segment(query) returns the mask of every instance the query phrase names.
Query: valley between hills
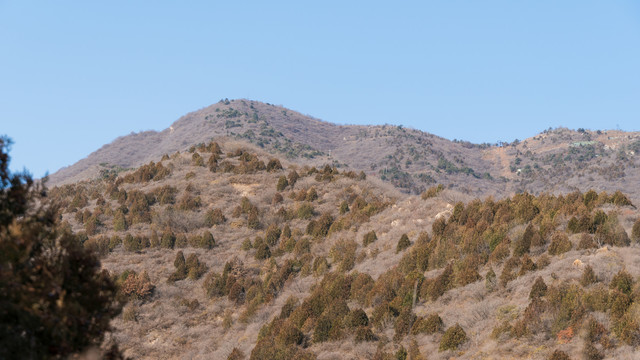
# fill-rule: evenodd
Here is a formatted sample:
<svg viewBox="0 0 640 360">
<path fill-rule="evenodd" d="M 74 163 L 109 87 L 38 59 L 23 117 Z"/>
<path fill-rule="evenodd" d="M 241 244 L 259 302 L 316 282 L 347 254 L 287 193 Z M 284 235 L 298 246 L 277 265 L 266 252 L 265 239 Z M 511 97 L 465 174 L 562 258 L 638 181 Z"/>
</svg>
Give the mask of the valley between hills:
<svg viewBox="0 0 640 360">
<path fill-rule="evenodd" d="M 104 342 L 114 342 L 131 358 L 172 359 L 632 359 L 640 357 L 640 222 L 640 132 L 551 129 L 529 139 L 498 144 L 478 144 L 448 140 L 422 131 L 391 125 L 370 126 L 330 124 L 282 107 L 251 100 L 225 100 L 182 117 L 166 130 L 144 132 L 121 137 L 75 164 L 50 175 L 48 199 L 59 205 L 62 226 L 79 235 L 84 247 L 95 252 L 115 283 L 125 308 L 112 322 L 113 331 Z"/>
</svg>

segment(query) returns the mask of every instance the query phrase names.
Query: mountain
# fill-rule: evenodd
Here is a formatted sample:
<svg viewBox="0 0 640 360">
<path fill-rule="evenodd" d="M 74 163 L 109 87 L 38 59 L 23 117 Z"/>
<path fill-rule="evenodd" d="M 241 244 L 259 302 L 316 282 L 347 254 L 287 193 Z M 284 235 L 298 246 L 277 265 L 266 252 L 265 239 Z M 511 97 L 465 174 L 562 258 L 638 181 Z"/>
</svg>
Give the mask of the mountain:
<svg viewBox="0 0 640 360">
<path fill-rule="evenodd" d="M 171 127 L 160 132 L 148 131 L 121 137 L 104 146 L 84 159 L 51 175 L 49 180 L 54 185 L 95 178 L 106 172 L 134 168 L 167 154 L 187 149 L 196 144 L 214 140 L 227 144 L 239 144 L 252 143 L 275 155 L 286 157 L 290 161 L 300 164 L 330 164 L 365 172 L 370 176 L 377 176 L 410 193 L 418 193 L 435 184 L 441 184 L 471 195 L 501 197 L 524 191 L 536 194 L 545 192 L 562 193 L 592 189 L 612 192 L 622 188 L 635 201 L 640 200 L 640 188 L 634 185 L 640 183 L 640 132 L 551 129 L 531 138 L 502 144 L 474 144 L 462 141 L 452 141 L 418 130 L 388 125 L 369 126 L 332 124 L 282 107 L 249 100 L 226 100 L 184 116 L 175 122 Z"/>
<path fill-rule="evenodd" d="M 346 168 L 304 165 L 272 155 L 270 148 L 230 140 L 226 143 L 206 143 L 156 158 L 134 170 L 105 173 L 99 178 L 52 187 L 47 198 L 59 205 L 63 226 L 80 235 L 86 248 L 101 256 L 102 266 L 118 285 L 120 298 L 127 303 L 122 314 L 112 321 L 113 332 L 108 340 L 115 340 L 126 356 L 134 358 L 249 359 L 442 359 L 512 358 L 516 359 L 617 358 L 638 358 L 640 342 L 640 262 L 640 213 L 622 193 L 573 192 L 565 196 L 518 194 L 498 200 L 481 200 L 456 190 L 434 185 L 420 196 L 408 194 L 378 179 Z M 527 142 L 530 147 L 542 142 L 545 138 Z"/>
</svg>

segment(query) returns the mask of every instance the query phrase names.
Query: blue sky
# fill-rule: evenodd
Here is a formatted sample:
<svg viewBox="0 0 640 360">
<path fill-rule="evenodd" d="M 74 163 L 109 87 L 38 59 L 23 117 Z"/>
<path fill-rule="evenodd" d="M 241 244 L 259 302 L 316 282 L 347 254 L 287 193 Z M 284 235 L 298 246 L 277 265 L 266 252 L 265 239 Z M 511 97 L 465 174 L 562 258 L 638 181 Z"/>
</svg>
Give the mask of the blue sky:
<svg viewBox="0 0 640 360">
<path fill-rule="evenodd" d="M 12 169 L 28 168 L 36 177 L 71 164 L 118 136 L 144 130 L 162 130 L 182 115 L 226 98 L 248 98 L 282 105 L 330 122 L 356 124 L 400 124 L 447 137 L 485 143 L 527 138 L 549 127 L 640 130 L 640 3 L 636 1 L 413 1 L 394 2 L 360 1 L 214 1 L 0 1 L 0 132 L 13 138 Z"/>
</svg>

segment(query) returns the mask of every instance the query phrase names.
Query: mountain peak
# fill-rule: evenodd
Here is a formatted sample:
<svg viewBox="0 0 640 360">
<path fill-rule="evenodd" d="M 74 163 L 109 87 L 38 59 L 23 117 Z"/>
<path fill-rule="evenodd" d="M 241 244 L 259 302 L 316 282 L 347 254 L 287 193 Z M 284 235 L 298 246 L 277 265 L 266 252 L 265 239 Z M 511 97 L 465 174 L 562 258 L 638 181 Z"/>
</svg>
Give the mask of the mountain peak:
<svg viewBox="0 0 640 360">
<path fill-rule="evenodd" d="M 640 133 L 623 132 L 618 130 L 550 129 L 530 138 L 510 143 L 490 144 L 475 144 L 464 141 L 452 141 L 415 129 L 389 125 L 339 125 L 319 120 L 284 107 L 247 99 L 223 100 L 183 116 L 163 131 L 147 131 L 120 137 L 75 164 L 57 172 L 49 177 L 53 185 L 98 177 L 103 170 L 134 168 L 167 154 L 187 149 L 194 145 L 214 140 L 255 146 L 273 154 L 301 164 L 318 164 L 327 163 L 364 172 L 371 176 L 377 176 L 408 192 L 418 193 L 438 182 L 473 195 L 503 196 L 522 191 L 538 192 L 567 192 L 589 188 L 610 191 L 634 182 L 640 182 L 640 172 L 634 167 L 640 155 Z M 640 198 L 640 190 L 631 190 L 629 195 L 635 199 Z"/>
</svg>

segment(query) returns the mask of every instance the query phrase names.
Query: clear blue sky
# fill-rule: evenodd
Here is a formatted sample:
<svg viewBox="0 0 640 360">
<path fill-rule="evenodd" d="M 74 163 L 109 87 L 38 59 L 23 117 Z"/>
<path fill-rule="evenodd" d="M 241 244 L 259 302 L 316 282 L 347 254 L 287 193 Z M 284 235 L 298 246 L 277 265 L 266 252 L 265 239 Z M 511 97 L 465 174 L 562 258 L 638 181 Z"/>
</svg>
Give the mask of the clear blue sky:
<svg viewBox="0 0 640 360">
<path fill-rule="evenodd" d="M 0 131 L 14 139 L 12 169 L 28 168 L 36 177 L 71 164 L 118 136 L 147 129 L 163 130 L 183 114 L 216 102 L 221 98 L 246 98 L 278 104 L 335 123 L 368 124 L 403 124 L 445 137 L 481 142 L 509 141 L 529 137 L 549 127 L 640 130 L 640 1 L 404 1 L 400 2 L 352 1 L 18 1 L 0 0 Z"/>
</svg>

